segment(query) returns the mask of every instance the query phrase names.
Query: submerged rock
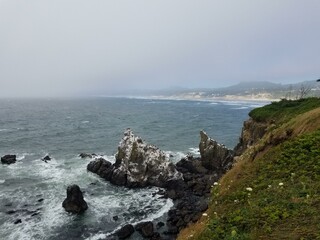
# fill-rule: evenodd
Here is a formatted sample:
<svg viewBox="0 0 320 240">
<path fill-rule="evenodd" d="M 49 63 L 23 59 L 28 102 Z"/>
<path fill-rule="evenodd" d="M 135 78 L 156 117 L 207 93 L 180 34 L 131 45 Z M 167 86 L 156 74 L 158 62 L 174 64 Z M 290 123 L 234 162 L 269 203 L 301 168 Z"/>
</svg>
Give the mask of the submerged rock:
<svg viewBox="0 0 320 240">
<path fill-rule="evenodd" d="M 80 153 L 79 156 L 80 157 L 84 159 L 85 158 L 93 158 L 97 156 L 95 153 L 90 154 L 86 153 Z"/>
<path fill-rule="evenodd" d="M 88 170 L 95 173 L 116 185 L 131 187 L 139 187 L 152 186 L 165 187 L 169 181 L 182 179 L 182 174 L 176 170 L 175 165 L 170 161 L 165 153 L 155 146 L 144 143 L 142 139 L 134 135 L 130 129 L 126 129 L 124 136 L 119 144 L 116 156 L 116 161 L 114 165 L 103 159 L 93 160 L 87 167 Z"/>
<path fill-rule="evenodd" d="M 67 189 L 67 197 L 63 202 L 62 206 L 64 207 L 67 212 L 76 213 L 80 213 L 84 212 L 88 208 L 87 204 L 83 198 L 83 195 L 78 185 L 69 185 Z"/>
<path fill-rule="evenodd" d="M 12 164 L 16 162 L 16 155 L 6 155 L 2 157 L 1 156 L 1 160 L 2 164 Z"/>
<path fill-rule="evenodd" d="M 230 168 L 232 164 L 233 160 L 233 151 L 225 146 L 210 138 L 208 136 L 204 131 L 200 131 L 200 136 L 201 138 L 200 142 L 199 147 L 201 158 L 202 165 L 206 168 L 212 171 L 223 172 L 224 172 Z"/>
</svg>

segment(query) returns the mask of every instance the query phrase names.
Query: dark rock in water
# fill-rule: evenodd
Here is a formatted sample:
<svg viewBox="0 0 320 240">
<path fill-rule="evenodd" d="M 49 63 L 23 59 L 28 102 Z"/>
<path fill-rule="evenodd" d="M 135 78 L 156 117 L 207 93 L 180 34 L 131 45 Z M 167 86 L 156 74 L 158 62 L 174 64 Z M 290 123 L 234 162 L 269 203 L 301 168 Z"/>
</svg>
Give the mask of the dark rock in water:
<svg viewBox="0 0 320 240">
<path fill-rule="evenodd" d="M 49 162 L 51 159 L 52 158 L 48 155 L 46 155 L 43 159 L 42 157 L 42 161 L 46 162 L 46 164 L 48 160 Z"/>
<path fill-rule="evenodd" d="M 85 158 L 92 158 L 96 156 L 97 156 L 97 155 L 93 153 L 94 154 L 80 153 L 79 156 L 80 157 L 84 159 Z"/>
<path fill-rule="evenodd" d="M 119 217 L 118 216 L 114 216 L 112 217 L 114 221 L 118 221 L 119 219 Z"/>
<path fill-rule="evenodd" d="M 37 200 L 39 202 L 43 202 L 45 200 L 42 198 Z"/>
<path fill-rule="evenodd" d="M 143 237 L 148 238 L 152 237 L 154 234 L 154 228 L 153 223 L 149 221 L 150 222 L 143 222 L 139 223 L 135 226 L 135 230 L 139 232 L 140 232 Z"/>
<path fill-rule="evenodd" d="M 35 212 L 31 214 L 32 218 L 34 216 L 36 216 L 40 214 L 37 212 Z"/>
<path fill-rule="evenodd" d="M 2 157 L 1 156 L 1 160 L 2 164 L 12 164 L 16 162 L 16 155 L 6 155 Z"/>
<path fill-rule="evenodd" d="M 156 226 L 158 230 L 159 229 L 162 228 L 165 224 L 162 222 L 158 222 Z"/>
<path fill-rule="evenodd" d="M 87 204 L 83 198 L 83 195 L 78 185 L 69 185 L 67 189 L 67 198 L 64 200 L 62 205 L 68 213 L 69 212 L 76 213 L 80 213 L 84 212 L 88 208 Z"/>
<path fill-rule="evenodd" d="M 13 214 L 17 212 L 16 210 L 10 210 L 5 213 L 10 215 Z"/>
<path fill-rule="evenodd" d="M 18 219 L 13 223 L 16 224 L 22 223 L 22 220 L 21 219 Z"/>
<path fill-rule="evenodd" d="M 135 136 L 129 128 L 124 132 L 124 136 L 118 147 L 118 151 L 116 155 L 116 163 L 112 165 L 107 160 L 95 160 L 87 165 L 88 170 L 95 173 L 116 185 L 125 186 L 132 188 L 140 187 L 153 186 L 164 187 L 168 181 L 182 179 L 182 174 L 176 170 L 175 165 L 171 162 L 169 160 L 166 154 L 155 146 L 149 145 L 143 142 L 141 138 Z"/>
<path fill-rule="evenodd" d="M 207 169 L 223 173 L 230 168 L 231 168 L 233 161 L 233 151 L 224 146 L 225 145 L 220 144 L 216 141 L 208 137 L 208 136 L 204 131 L 200 131 L 201 140 L 200 141 L 199 147 L 201 158 L 202 165 Z"/>
<path fill-rule="evenodd" d="M 119 239 L 125 239 L 130 237 L 134 232 L 135 231 L 133 226 L 130 224 L 126 224 L 128 225 L 123 226 L 121 229 L 116 232 L 116 236 L 117 235 Z"/>
</svg>

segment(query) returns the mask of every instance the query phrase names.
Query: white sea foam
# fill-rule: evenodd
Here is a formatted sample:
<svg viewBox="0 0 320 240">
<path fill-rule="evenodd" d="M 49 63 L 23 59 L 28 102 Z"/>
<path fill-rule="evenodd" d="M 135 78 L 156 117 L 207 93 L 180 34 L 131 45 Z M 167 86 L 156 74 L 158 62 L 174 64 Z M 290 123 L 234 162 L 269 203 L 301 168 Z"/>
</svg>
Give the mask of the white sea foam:
<svg viewBox="0 0 320 240">
<path fill-rule="evenodd" d="M 8 129 L 0 129 L 0 132 L 8 131 Z"/>
<path fill-rule="evenodd" d="M 200 155 L 199 148 L 189 148 L 189 152 L 193 155 L 198 156 Z"/>
<path fill-rule="evenodd" d="M 7 180 L 1 179 L 0 179 L 0 184 L 6 183 L 4 182 Z"/>
</svg>

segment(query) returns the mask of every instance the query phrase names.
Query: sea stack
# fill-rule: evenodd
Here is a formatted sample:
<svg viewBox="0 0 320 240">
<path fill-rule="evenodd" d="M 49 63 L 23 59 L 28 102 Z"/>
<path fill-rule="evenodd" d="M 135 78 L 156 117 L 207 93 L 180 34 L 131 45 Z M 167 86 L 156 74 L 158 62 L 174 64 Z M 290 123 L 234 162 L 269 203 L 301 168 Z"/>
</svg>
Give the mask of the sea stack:
<svg viewBox="0 0 320 240">
<path fill-rule="evenodd" d="M 88 209 L 87 203 L 86 202 L 83 198 L 83 195 L 78 185 L 69 185 L 67 189 L 67 198 L 63 201 L 62 205 L 65 209 L 67 212 L 76 213 L 78 214 L 83 212 Z"/>
<path fill-rule="evenodd" d="M 93 161 L 86 167 L 90 171 L 96 173 L 107 180 L 116 185 L 126 186 L 131 188 L 151 186 L 166 187 L 167 183 L 173 180 L 182 180 L 182 174 L 178 172 L 174 164 L 170 162 L 168 157 L 165 153 L 155 146 L 145 143 L 141 138 L 134 135 L 130 128 L 124 132 L 124 136 L 120 142 L 118 147 L 118 151 L 116 155 L 116 162 L 112 165 L 105 160 L 99 159 Z"/>
</svg>

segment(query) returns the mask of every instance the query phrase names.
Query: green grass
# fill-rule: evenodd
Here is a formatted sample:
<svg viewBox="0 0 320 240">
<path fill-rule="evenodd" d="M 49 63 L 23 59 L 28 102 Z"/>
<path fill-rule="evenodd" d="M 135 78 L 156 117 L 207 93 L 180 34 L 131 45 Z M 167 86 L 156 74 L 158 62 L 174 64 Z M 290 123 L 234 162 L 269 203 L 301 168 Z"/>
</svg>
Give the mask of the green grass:
<svg viewBox="0 0 320 240">
<path fill-rule="evenodd" d="M 295 100 L 282 100 L 278 102 L 274 102 L 266 106 L 252 110 L 249 114 L 249 116 L 258 122 L 264 122 L 275 121 L 279 123 L 282 123 L 300 114 L 307 112 L 320 106 L 320 98 L 312 97 L 314 98 L 310 98 Z"/>
<path fill-rule="evenodd" d="M 209 212 L 210 219 L 206 227 L 195 239 L 199 240 L 216 239 L 302 239 L 320 239 L 320 128 L 311 134 L 306 134 L 272 148 L 261 157 L 245 165 L 238 172 L 241 176 L 234 175 L 223 179 L 221 185 L 214 189 Z M 247 188 L 252 188 L 252 192 L 248 190 Z"/>
</svg>

